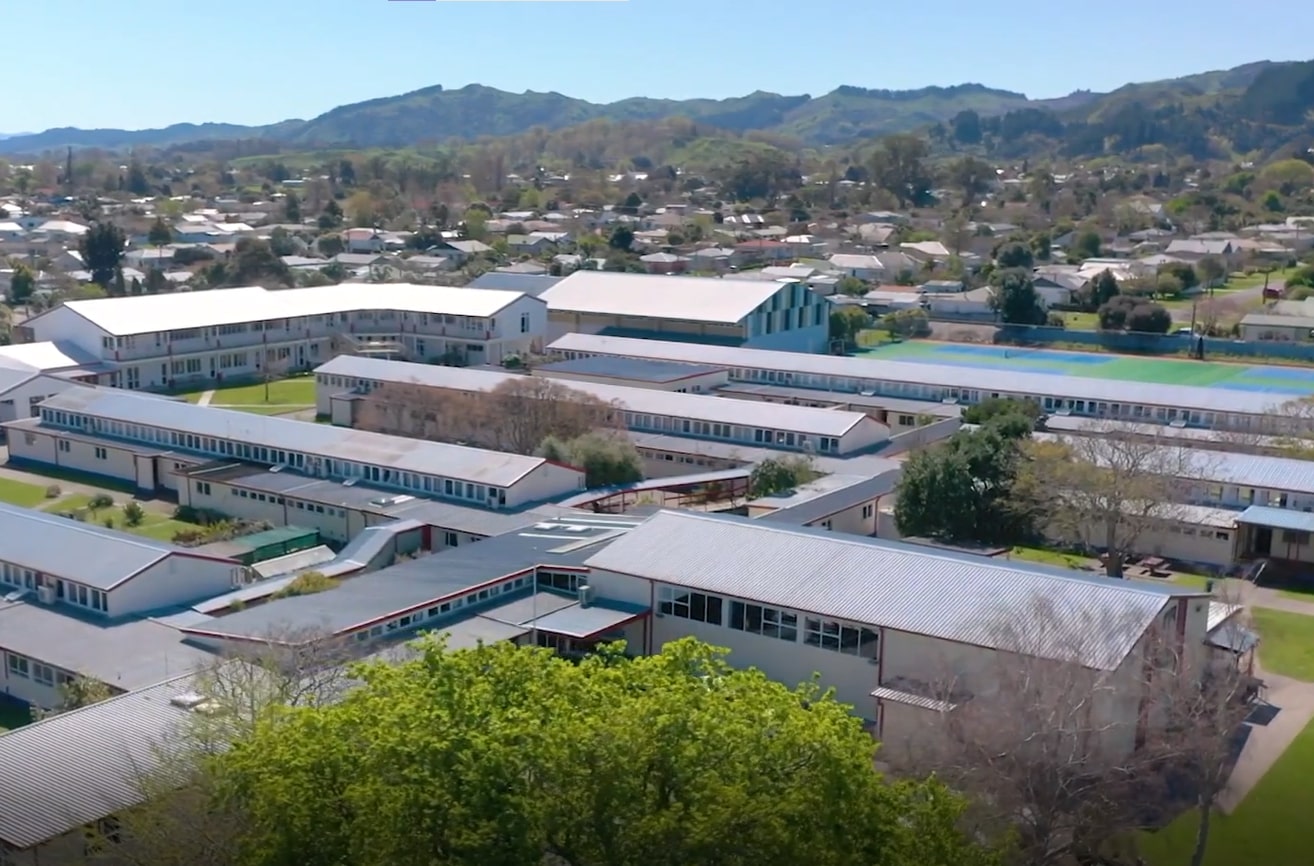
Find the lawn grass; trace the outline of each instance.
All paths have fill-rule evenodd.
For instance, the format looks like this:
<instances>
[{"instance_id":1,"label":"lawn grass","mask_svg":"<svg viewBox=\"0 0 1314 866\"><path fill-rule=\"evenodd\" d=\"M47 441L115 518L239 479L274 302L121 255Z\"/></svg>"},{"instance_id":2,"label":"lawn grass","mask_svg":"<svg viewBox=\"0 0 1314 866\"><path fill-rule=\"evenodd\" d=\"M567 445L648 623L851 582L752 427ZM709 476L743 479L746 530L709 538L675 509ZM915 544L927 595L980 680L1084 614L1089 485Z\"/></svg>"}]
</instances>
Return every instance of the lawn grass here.
<instances>
[{"instance_id":1,"label":"lawn grass","mask_svg":"<svg viewBox=\"0 0 1314 866\"><path fill-rule=\"evenodd\" d=\"M72 494L55 500L44 506L42 510L57 513L75 512L88 507L91 497L84 494Z\"/></svg>"},{"instance_id":2,"label":"lawn grass","mask_svg":"<svg viewBox=\"0 0 1314 866\"><path fill-rule=\"evenodd\" d=\"M183 530L196 529L198 525L177 520L163 515L152 514L147 512L142 523L136 527L129 527L116 524L116 528L133 534L160 541L171 542L176 534Z\"/></svg>"},{"instance_id":3,"label":"lawn grass","mask_svg":"<svg viewBox=\"0 0 1314 866\"><path fill-rule=\"evenodd\" d=\"M0 501L9 504L21 507L34 508L46 501L46 487L6 478L0 478Z\"/></svg>"},{"instance_id":4,"label":"lawn grass","mask_svg":"<svg viewBox=\"0 0 1314 866\"><path fill-rule=\"evenodd\" d=\"M306 406L313 405L315 401L315 380L313 376L299 376L290 378L272 381L268 385L266 397L266 385L262 383L217 388L211 400L211 405L228 407L270 405L293 405ZM188 395L188 400L192 401L192 395Z\"/></svg>"},{"instance_id":5,"label":"lawn grass","mask_svg":"<svg viewBox=\"0 0 1314 866\"><path fill-rule=\"evenodd\" d=\"M1087 563L1087 558L1048 549L1031 547L1018 546L1011 549L1010 556L1016 559L1063 568L1076 569Z\"/></svg>"},{"instance_id":6,"label":"lawn grass","mask_svg":"<svg viewBox=\"0 0 1314 866\"><path fill-rule=\"evenodd\" d=\"M1311 834L1308 815L1309 779L1314 773L1314 725L1313 721L1298 736L1231 815L1214 815L1204 866L1233 866L1251 863L1266 866L1302 866L1311 862ZM1151 866L1179 866L1189 861L1198 824L1196 814L1193 810L1157 832L1141 834L1140 840L1141 854Z\"/></svg>"},{"instance_id":7,"label":"lawn grass","mask_svg":"<svg viewBox=\"0 0 1314 866\"><path fill-rule=\"evenodd\" d=\"M1099 319L1097 313L1075 312L1068 312L1063 314L1066 329L1073 330L1098 330L1099 326Z\"/></svg>"},{"instance_id":8,"label":"lawn grass","mask_svg":"<svg viewBox=\"0 0 1314 866\"><path fill-rule=\"evenodd\" d=\"M314 404L263 405L234 405L210 404L218 408L222 408L254 414L265 415L286 415L312 408Z\"/></svg>"},{"instance_id":9,"label":"lawn grass","mask_svg":"<svg viewBox=\"0 0 1314 866\"><path fill-rule=\"evenodd\" d=\"M1261 640L1258 651L1261 665L1267 671L1305 681L1314 682L1314 617L1303 614L1255 606L1250 611L1253 625Z\"/></svg>"},{"instance_id":10,"label":"lawn grass","mask_svg":"<svg viewBox=\"0 0 1314 866\"><path fill-rule=\"evenodd\" d=\"M1295 601L1310 603L1314 603L1314 587L1296 587L1277 590L1277 594L1283 598Z\"/></svg>"}]
</instances>

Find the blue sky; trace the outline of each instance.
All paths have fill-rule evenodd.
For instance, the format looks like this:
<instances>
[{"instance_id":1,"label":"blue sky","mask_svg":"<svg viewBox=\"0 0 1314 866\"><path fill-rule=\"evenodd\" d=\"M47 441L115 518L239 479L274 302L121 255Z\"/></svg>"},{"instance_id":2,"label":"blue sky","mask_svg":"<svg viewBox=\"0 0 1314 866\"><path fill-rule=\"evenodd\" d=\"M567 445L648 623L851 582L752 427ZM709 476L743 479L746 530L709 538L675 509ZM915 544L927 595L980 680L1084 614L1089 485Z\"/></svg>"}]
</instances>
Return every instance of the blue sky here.
<instances>
[{"instance_id":1,"label":"blue sky","mask_svg":"<svg viewBox=\"0 0 1314 866\"><path fill-rule=\"evenodd\" d=\"M897 89L976 82L1042 97L1222 68L1262 59L1291 60L1314 57L1308 35L1314 22L1311 0L1275 0L1253 7L1233 0L1058 2L1054 0L953 0L908 4L835 0L474 0L468 3L445 0L12 0L4 4L4 55L10 82L0 100L0 131L12 133L61 126L142 128L201 120L256 124L315 115L338 105L439 84L452 88L475 82L514 91L551 90L600 102L636 95L677 98L737 96L757 89L818 95L840 84ZM1251 27L1245 9L1253 8L1262 19Z\"/></svg>"}]
</instances>

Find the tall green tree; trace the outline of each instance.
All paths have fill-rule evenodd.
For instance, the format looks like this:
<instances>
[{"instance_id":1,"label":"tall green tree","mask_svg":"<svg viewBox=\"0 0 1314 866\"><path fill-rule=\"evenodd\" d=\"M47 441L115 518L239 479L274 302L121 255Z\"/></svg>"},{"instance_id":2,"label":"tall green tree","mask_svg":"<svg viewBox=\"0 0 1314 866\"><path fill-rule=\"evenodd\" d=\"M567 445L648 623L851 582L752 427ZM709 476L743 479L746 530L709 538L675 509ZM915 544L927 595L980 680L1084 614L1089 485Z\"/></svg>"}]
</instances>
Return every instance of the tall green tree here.
<instances>
[{"instance_id":1,"label":"tall green tree","mask_svg":"<svg viewBox=\"0 0 1314 866\"><path fill-rule=\"evenodd\" d=\"M363 684L338 703L270 713L211 763L223 804L239 807L244 834L233 862L239 866L315 863L327 866L484 866L552 862L574 866L755 866L766 863L817 863L834 866L985 866L995 858L957 829L963 803L936 782L887 783L872 767L875 745L854 715L811 683L791 690L752 670L732 670L721 652L687 639L666 646L660 655L634 659L609 651L573 664L546 651L501 644L448 653L433 643L421 645L418 659L398 665L373 665L358 672Z\"/></svg>"},{"instance_id":2,"label":"tall green tree","mask_svg":"<svg viewBox=\"0 0 1314 866\"><path fill-rule=\"evenodd\" d=\"M92 281L103 288L108 288L115 278L116 273L120 267L126 243L125 233L114 222L98 221L93 223L79 241L79 247L85 266L92 276Z\"/></svg>"},{"instance_id":3,"label":"tall green tree","mask_svg":"<svg viewBox=\"0 0 1314 866\"><path fill-rule=\"evenodd\" d=\"M1117 280L1109 269L1104 269L1091 282L1089 291L1090 299L1090 305L1097 309L1107 303L1120 294L1120 288Z\"/></svg>"},{"instance_id":4,"label":"tall green tree","mask_svg":"<svg viewBox=\"0 0 1314 866\"><path fill-rule=\"evenodd\" d=\"M129 193L139 196L145 196L151 192L150 182L140 161L133 157L128 166L125 187Z\"/></svg>"},{"instance_id":5,"label":"tall green tree","mask_svg":"<svg viewBox=\"0 0 1314 866\"><path fill-rule=\"evenodd\" d=\"M997 271L993 274L994 290L992 297L992 303L1001 320L1007 324L1030 325L1043 324L1046 320L1046 312L1042 301L1035 289L1031 274L1027 271L1018 267Z\"/></svg>"},{"instance_id":6,"label":"tall green tree","mask_svg":"<svg viewBox=\"0 0 1314 866\"><path fill-rule=\"evenodd\" d=\"M901 207L911 204L920 204L927 200L932 183L932 179L925 163L929 153L927 142L919 136L908 134L896 134L882 139L878 147L869 160L868 167L873 184L895 196Z\"/></svg>"},{"instance_id":7,"label":"tall green tree","mask_svg":"<svg viewBox=\"0 0 1314 866\"><path fill-rule=\"evenodd\" d=\"M170 226L161 217L157 217L149 229L147 239L150 244L157 247L166 245L172 242L173 238L173 232Z\"/></svg>"},{"instance_id":8,"label":"tall green tree","mask_svg":"<svg viewBox=\"0 0 1314 866\"><path fill-rule=\"evenodd\" d=\"M896 525L902 535L936 538L952 542L1013 543L1031 536L1035 530L1035 516L1030 501L1014 494L1014 489L1020 468L1022 442L1028 439L1035 426L1034 410L1027 403L993 406L988 409L989 414L979 430L960 430L939 446L918 451L905 463L895 510Z\"/></svg>"},{"instance_id":9,"label":"tall green tree","mask_svg":"<svg viewBox=\"0 0 1314 866\"><path fill-rule=\"evenodd\" d=\"M10 279L9 302L16 306L27 303L34 293L36 281L32 270L26 265L20 262L13 262L13 271Z\"/></svg>"}]
</instances>

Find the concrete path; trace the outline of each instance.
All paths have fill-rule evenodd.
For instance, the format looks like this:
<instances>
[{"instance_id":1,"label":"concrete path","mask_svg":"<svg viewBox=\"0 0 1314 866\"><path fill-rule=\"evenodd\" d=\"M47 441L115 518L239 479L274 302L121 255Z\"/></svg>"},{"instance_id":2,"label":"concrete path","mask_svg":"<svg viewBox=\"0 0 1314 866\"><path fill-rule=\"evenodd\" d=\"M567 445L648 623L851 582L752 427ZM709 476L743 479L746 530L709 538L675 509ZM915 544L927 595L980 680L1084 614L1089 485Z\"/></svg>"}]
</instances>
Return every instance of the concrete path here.
<instances>
[{"instance_id":1,"label":"concrete path","mask_svg":"<svg viewBox=\"0 0 1314 866\"><path fill-rule=\"evenodd\" d=\"M1274 674L1259 672L1257 664L1257 673L1267 684L1265 701L1280 710L1268 725L1251 725L1250 733L1234 768L1227 786L1218 798L1217 807L1225 814L1229 814L1238 806L1281 756L1314 717L1314 685Z\"/></svg>"},{"instance_id":2,"label":"concrete path","mask_svg":"<svg viewBox=\"0 0 1314 866\"><path fill-rule=\"evenodd\" d=\"M1260 607L1314 616L1314 600L1306 601L1288 597L1281 594L1278 589L1256 586L1246 581L1235 581L1228 581L1228 591L1236 597L1240 603L1253 607Z\"/></svg>"},{"instance_id":3,"label":"concrete path","mask_svg":"<svg viewBox=\"0 0 1314 866\"><path fill-rule=\"evenodd\" d=\"M206 406L210 405L212 400L216 393L214 389L204 391L197 400L197 405L202 406Z\"/></svg>"}]
</instances>

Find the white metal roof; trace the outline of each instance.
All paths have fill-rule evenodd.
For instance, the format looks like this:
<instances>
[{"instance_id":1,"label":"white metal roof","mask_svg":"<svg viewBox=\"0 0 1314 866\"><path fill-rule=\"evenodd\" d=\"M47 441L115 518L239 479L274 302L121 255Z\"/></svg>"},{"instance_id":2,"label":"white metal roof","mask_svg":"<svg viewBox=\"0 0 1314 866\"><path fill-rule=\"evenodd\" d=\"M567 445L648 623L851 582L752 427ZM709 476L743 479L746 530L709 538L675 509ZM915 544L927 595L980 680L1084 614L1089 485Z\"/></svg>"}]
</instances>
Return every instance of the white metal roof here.
<instances>
[{"instance_id":1,"label":"white metal roof","mask_svg":"<svg viewBox=\"0 0 1314 866\"><path fill-rule=\"evenodd\" d=\"M841 437L860 424L876 425L888 434L888 429L863 413L745 400L571 380L560 383L571 389L589 394L605 402L619 404L631 412L824 436ZM315 372L378 381L466 391L488 391L507 382L526 379L525 375L494 370L447 367L354 356L342 355L318 367Z\"/></svg>"},{"instance_id":2,"label":"white metal roof","mask_svg":"<svg viewBox=\"0 0 1314 866\"><path fill-rule=\"evenodd\" d=\"M519 293L397 283L369 284L345 284L299 289L271 290L255 287L70 301L64 305L111 335L126 335L294 318L366 310L383 310L485 318L493 316L523 296Z\"/></svg>"},{"instance_id":3,"label":"white metal roof","mask_svg":"<svg viewBox=\"0 0 1314 866\"><path fill-rule=\"evenodd\" d=\"M732 369L752 369L841 378L852 381L856 390L867 387L862 382L893 382L962 388L1024 396L1043 396L1150 405L1215 412L1268 414L1281 405L1306 396L1299 393L1255 392L1223 388L1153 384L1058 374L987 370L965 366L880 360L874 358L825 355L572 333L562 336L548 347L555 352L575 352L723 366Z\"/></svg>"},{"instance_id":4,"label":"white metal roof","mask_svg":"<svg viewBox=\"0 0 1314 866\"><path fill-rule=\"evenodd\" d=\"M738 323L782 288L780 283L700 277L630 274L581 270L573 272L541 295L552 311L573 312L732 324Z\"/></svg>"},{"instance_id":5,"label":"white metal roof","mask_svg":"<svg viewBox=\"0 0 1314 866\"><path fill-rule=\"evenodd\" d=\"M1016 637L1030 653L1103 670L1114 670L1172 596L1200 594L1189 589L1088 576L1081 573L823 531L782 527L744 518L662 511L588 558L588 567L856 623L991 648L1017 649ZM1044 606L1048 616L1035 616L1037 604ZM1100 622L1117 624L1117 629L1097 626ZM1008 635L999 628L1007 620Z\"/></svg>"},{"instance_id":6,"label":"white metal roof","mask_svg":"<svg viewBox=\"0 0 1314 866\"><path fill-rule=\"evenodd\" d=\"M83 366L99 364L99 360L91 356L74 346L62 343L45 341L41 342L13 344L0 347L0 363L6 366L21 365L37 372L61 371Z\"/></svg>"},{"instance_id":7,"label":"white metal roof","mask_svg":"<svg viewBox=\"0 0 1314 866\"><path fill-rule=\"evenodd\" d=\"M354 430L323 424L313 424L291 419L197 405L124 390L86 386L73 388L47 399L41 408L86 414L99 419L148 426L348 461L508 488L547 462L542 458ZM169 451L171 446L159 445L160 450Z\"/></svg>"}]
</instances>

